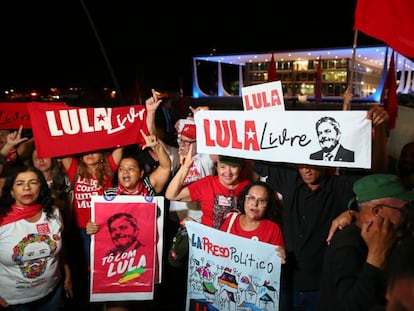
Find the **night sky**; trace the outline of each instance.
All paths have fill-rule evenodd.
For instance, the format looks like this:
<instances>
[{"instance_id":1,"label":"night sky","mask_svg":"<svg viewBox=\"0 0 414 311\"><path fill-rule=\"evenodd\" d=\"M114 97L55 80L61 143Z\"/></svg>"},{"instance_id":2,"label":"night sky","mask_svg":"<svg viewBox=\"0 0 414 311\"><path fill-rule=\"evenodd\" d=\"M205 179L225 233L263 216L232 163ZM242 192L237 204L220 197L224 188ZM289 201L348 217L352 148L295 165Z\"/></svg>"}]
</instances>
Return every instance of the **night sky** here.
<instances>
[{"instance_id":1,"label":"night sky","mask_svg":"<svg viewBox=\"0 0 414 311\"><path fill-rule=\"evenodd\" d=\"M326 8L326 1L273 1L251 1L251 7L239 1L190 1L191 6L182 1L160 1L110 0L102 1L54 0L28 1L14 0L1 2L0 28L2 41L0 88L39 88L80 86L87 87L118 86L122 89L133 88L137 79L141 86L173 91L178 89L182 77L185 94L191 94L191 56L205 55L215 50L217 54L229 54L337 47L352 47L354 34L353 30L354 14L356 0L332 0ZM382 43L360 33L358 39L358 45Z\"/></svg>"}]
</instances>

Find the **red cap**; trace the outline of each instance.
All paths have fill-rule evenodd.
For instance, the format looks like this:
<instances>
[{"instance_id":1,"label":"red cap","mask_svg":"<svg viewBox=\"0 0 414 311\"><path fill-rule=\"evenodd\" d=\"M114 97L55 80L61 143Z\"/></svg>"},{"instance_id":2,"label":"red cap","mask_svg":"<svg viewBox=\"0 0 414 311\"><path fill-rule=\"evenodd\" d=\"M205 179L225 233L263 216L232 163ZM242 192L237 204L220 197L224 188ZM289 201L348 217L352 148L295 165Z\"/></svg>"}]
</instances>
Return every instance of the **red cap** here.
<instances>
[{"instance_id":1,"label":"red cap","mask_svg":"<svg viewBox=\"0 0 414 311\"><path fill-rule=\"evenodd\" d=\"M196 139L196 126L193 124L185 124L182 129L180 133L179 131L179 134L187 137L194 140Z\"/></svg>"}]
</instances>

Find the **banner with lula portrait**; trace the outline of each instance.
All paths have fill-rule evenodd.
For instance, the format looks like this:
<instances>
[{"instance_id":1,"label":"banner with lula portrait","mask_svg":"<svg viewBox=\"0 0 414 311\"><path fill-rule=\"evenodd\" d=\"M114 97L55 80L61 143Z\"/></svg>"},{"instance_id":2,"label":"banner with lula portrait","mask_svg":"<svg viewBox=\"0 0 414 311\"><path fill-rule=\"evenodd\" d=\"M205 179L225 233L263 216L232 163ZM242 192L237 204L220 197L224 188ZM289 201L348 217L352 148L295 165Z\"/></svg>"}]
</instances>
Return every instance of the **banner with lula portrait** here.
<instances>
[{"instance_id":1,"label":"banner with lula portrait","mask_svg":"<svg viewBox=\"0 0 414 311\"><path fill-rule=\"evenodd\" d=\"M92 199L91 215L92 221L98 224L100 228L96 234L91 235L91 286L90 301L97 301L152 300L154 295L154 284L162 282L162 271L164 208L164 198L160 196L151 197L131 195L121 196L102 196L94 195Z\"/></svg>"},{"instance_id":2,"label":"banner with lula portrait","mask_svg":"<svg viewBox=\"0 0 414 311\"><path fill-rule=\"evenodd\" d=\"M321 166L338 167L371 168L372 125L370 120L366 119L366 111L279 111L271 109L263 109L248 111L231 111L209 110L200 111L194 116L197 129L197 153L219 154L255 160L279 162L308 164Z\"/></svg>"}]
</instances>

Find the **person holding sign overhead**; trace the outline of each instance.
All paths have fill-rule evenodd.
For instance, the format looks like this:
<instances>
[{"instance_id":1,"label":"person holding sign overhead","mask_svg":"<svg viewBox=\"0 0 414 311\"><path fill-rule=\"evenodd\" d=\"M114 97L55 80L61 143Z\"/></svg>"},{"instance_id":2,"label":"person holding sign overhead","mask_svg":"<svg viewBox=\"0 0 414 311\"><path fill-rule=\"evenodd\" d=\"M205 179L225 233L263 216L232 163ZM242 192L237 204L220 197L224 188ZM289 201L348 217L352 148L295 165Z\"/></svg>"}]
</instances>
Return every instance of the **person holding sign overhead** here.
<instances>
[{"instance_id":1,"label":"person holding sign overhead","mask_svg":"<svg viewBox=\"0 0 414 311\"><path fill-rule=\"evenodd\" d=\"M322 259L327 246L327 239L331 224L337 218L336 224L351 223L353 214L348 209L348 203L353 194L352 186L354 182L363 176L364 172L333 175L328 167L317 166L305 164L288 165L280 163L259 161L255 161L253 167L257 179L266 180L274 190L281 194L284 208L283 213L283 232L286 248L286 264L282 266L282 279L281 284L287 284L286 288L281 287L281 310L317 311L319 299L320 278L322 269ZM386 125L390 116L382 107L375 105L367 113L366 118L372 120L374 128L374 145L372 172L386 171L387 166L383 158L387 154L384 150L386 138Z\"/></svg>"}]
</instances>

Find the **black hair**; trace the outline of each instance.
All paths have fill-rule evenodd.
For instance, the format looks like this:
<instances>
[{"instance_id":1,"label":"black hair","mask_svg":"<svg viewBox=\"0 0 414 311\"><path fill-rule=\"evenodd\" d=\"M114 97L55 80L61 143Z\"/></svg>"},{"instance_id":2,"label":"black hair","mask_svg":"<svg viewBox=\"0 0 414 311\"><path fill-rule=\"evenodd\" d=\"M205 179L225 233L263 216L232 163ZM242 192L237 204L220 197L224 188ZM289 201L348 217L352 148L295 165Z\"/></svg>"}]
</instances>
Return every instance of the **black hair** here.
<instances>
[{"instance_id":1,"label":"black hair","mask_svg":"<svg viewBox=\"0 0 414 311\"><path fill-rule=\"evenodd\" d=\"M237 200L238 208L243 215L245 213L244 208L245 201L245 197L249 192L250 189L254 186L261 186L265 188L267 193L268 198L266 211L264 219L269 219L273 221L282 227L282 205L280 201L276 197L276 192L272 189L270 185L265 182L261 181L252 182L245 187L239 195Z\"/></svg>"},{"instance_id":2,"label":"black hair","mask_svg":"<svg viewBox=\"0 0 414 311\"><path fill-rule=\"evenodd\" d=\"M114 221L120 218L126 218L126 222L127 220L135 230L136 231L139 229L135 217L128 213L116 213L107 220L108 229L109 228L110 228L113 221Z\"/></svg>"},{"instance_id":3,"label":"black hair","mask_svg":"<svg viewBox=\"0 0 414 311\"><path fill-rule=\"evenodd\" d=\"M53 199L49 188L47 182L44 177L41 171L36 168L32 166L22 166L14 169L10 175L6 179L5 185L2 190L2 195L0 198L0 219L8 214L12 209L12 205L15 204L15 199L12 195L12 191L14 183L17 177L20 173L29 172L34 172L37 176L40 182L40 192L36 204L42 204L43 210L47 214L47 218L51 218L53 214Z\"/></svg>"}]
</instances>

